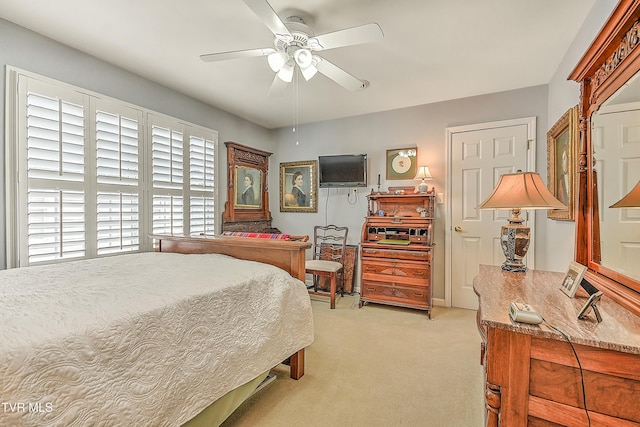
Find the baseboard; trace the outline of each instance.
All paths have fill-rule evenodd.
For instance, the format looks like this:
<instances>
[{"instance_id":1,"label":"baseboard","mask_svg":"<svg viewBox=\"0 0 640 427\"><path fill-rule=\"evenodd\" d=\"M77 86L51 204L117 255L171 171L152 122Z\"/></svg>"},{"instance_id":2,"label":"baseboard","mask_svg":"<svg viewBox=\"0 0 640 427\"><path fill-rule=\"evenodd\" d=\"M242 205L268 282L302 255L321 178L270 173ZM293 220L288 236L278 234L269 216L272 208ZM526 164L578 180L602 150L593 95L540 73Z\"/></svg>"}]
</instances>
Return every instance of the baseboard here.
<instances>
[{"instance_id":1,"label":"baseboard","mask_svg":"<svg viewBox=\"0 0 640 427\"><path fill-rule=\"evenodd\" d=\"M441 298L433 298L432 301L432 305L435 306L446 306L445 300ZM360 288L359 283L354 286L354 289L353 294L358 296L360 292ZM313 286L313 282L312 279L307 279L306 278L305 283L306 287Z\"/></svg>"}]
</instances>

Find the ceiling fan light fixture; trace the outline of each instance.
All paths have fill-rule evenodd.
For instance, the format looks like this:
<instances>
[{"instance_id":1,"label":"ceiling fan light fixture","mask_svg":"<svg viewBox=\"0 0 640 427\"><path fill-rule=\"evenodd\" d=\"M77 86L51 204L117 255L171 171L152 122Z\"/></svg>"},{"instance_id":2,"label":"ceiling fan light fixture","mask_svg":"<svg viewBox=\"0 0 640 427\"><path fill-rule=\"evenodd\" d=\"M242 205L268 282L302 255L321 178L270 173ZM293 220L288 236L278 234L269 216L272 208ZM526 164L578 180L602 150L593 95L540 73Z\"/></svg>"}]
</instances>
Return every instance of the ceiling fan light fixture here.
<instances>
[{"instance_id":1,"label":"ceiling fan light fixture","mask_svg":"<svg viewBox=\"0 0 640 427\"><path fill-rule=\"evenodd\" d=\"M369 86L369 82L357 78L325 59L314 55L315 52L377 41L383 39L383 32L378 24L372 23L330 32L316 36L314 32L307 24L308 14L294 8L287 9L287 18L284 22L270 4L270 0L242 0L260 19L273 35L273 47L215 53L199 56L203 61L213 62L237 58L267 56L269 66L275 74L269 94L281 91L285 83L293 82L294 74L297 82L296 66L306 80L310 80L318 72L348 90L354 91L364 89Z\"/></svg>"},{"instance_id":2,"label":"ceiling fan light fixture","mask_svg":"<svg viewBox=\"0 0 640 427\"><path fill-rule=\"evenodd\" d=\"M288 55L284 52L279 51L269 54L267 58L270 68L275 72L279 72L288 61L289 59Z\"/></svg>"},{"instance_id":3,"label":"ceiling fan light fixture","mask_svg":"<svg viewBox=\"0 0 640 427\"><path fill-rule=\"evenodd\" d=\"M302 48L294 51L294 58L296 63L303 69L304 69L312 65L313 61L313 56L310 50Z\"/></svg>"},{"instance_id":4,"label":"ceiling fan light fixture","mask_svg":"<svg viewBox=\"0 0 640 427\"><path fill-rule=\"evenodd\" d=\"M279 78L285 82L290 83L293 79L294 66L287 63L278 71L277 75Z\"/></svg>"},{"instance_id":5,"label":"ceiling fan light fixture","mask_svg":"<svg viewBox=\"0 0 640 427\"><path fill-rule=\"evenodd\" d=\"M306 81L308 81L316 74L318 70L317 69L314 65L310 65L310 66L301 69L302 74Z\"/></svg>"}]
</instances>

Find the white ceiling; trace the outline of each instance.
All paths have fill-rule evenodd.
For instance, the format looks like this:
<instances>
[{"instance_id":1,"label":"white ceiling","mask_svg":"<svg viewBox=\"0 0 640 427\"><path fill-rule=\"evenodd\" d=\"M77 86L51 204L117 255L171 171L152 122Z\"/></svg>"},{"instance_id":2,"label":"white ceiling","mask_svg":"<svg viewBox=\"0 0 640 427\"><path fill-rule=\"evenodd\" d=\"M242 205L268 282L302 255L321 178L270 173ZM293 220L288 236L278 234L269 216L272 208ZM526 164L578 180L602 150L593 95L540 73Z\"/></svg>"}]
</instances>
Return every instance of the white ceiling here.
<instances>
[{"instance_id":1,"label":"white ceiling","mask_svg":"<svg viewBox=\"0 0 640 427\"><path fill-rule=\"evenodd\" d=\"M307 22L317 35L372 22L379 23L385 38L377 43L346 47L322 52L322 56L359 78L371 82L369 89L351 93L319 73L309 82L299 79L299 123L326 120L400 108L548 83L595 0L269 0L272 7L284 20L283 11L299 8L311 17ZM237 59L224 62L204 63L199 58L200 54L274 46L272 33L242 0L0 0L0 17L224 110L269 128L288 126L293 122L293 89L279 97L267 97L274 76L264 57Z\"/></svg>"}]
</instances>

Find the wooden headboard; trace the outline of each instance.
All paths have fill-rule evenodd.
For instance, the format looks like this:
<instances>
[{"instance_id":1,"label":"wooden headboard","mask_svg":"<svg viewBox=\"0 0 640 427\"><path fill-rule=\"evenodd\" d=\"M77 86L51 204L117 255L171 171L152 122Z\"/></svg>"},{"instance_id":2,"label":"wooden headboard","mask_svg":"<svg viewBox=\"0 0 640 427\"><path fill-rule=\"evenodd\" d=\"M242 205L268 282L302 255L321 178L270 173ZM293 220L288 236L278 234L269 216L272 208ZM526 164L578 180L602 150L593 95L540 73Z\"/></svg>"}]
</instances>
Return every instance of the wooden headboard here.
<instances>
[{"instance_id":1,"label":"wooden headboard","mask_svg":"<svg viewBox=\"0 0 640 427\"><path fill-rule=\"evenodd\" d=\"M149 235L150 238L156 241L156 251L163 252L172 252L188 254L193 253L197 254L212 253L225 254L236 258L266 263L277 266L288 272L295 278L305 281L305 251L312 246L310 242L268 239L259 239L229 236L201 236L196 237L159 235Z\"/></svg>"}]
</instances>

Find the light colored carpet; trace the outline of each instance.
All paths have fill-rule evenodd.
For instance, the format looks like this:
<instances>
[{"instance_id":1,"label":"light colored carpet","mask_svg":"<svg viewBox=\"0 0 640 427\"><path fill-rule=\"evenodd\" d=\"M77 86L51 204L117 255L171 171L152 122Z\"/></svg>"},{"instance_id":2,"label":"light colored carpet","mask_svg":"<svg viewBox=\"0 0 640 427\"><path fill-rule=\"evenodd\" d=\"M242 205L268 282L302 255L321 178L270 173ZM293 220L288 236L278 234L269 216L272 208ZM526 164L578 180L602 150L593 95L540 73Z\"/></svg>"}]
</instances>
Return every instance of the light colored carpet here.
<instances>
[{"instance_id":1,"label":"light colored carpet","mask_svg":"<svg viewBox=\"0 0 640 427\"><path fill-rule=\"evenodd\" d=\"M480 362L480 337L476 326L475 311L451 308L434 307L431 321L422 311L372 304L358 310L358 296L347 296L337 299L336 310L330 310L327 299L312 297L316 341L306 350L306 373L298 382L289 378L287 368L283 366L276 368L278 379L248 400L224 423L224 427L249 426L388 426L479 427L484 425L483 398L483 371Z\"/></svg>"}]
</instances>

